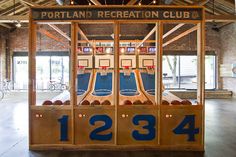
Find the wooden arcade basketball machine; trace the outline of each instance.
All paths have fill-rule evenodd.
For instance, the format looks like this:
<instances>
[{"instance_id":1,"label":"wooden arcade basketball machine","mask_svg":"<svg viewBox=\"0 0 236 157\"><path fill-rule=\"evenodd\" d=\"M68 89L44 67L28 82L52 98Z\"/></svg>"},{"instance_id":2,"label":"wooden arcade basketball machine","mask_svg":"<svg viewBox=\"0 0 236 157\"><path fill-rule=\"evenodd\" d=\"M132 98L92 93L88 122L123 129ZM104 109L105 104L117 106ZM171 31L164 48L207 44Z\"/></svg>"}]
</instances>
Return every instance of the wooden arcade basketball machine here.
<instances>
[{"instance_id":1,"label":"wooden arcade basketball machine","mask_svg":"<svg viewBox=\"0 0 236 157\"><path fill-rule=\"evenodd\" d=\"M30 149L76 149L80 150L95 149L117 150L144 149L173 150L185 150L204 151L204 146L204 62L205 52L204 47L205 13L203 7L194 6L188 7L166 6L105 6L101 7L95 6L68 6L64 7L32 7L30 12L29 53L29 139ZM69 73L69 91L53 93L47 100L41 99L40 93L37 88L39 78L38 69L38 41L37 32L49 33L43 29L56 24L64 25L69 33L68 39ZM182 100L164 89L162 74L163 68L162 61L164 49L167 45L196 30L197 68L197 97L194 101ZM145 43L146 39L136 41L134 45L122 46L122 29L126 29L127 24L131 26L136 24L149 24L154 27L151 32L147 34L147 38L154 32L154 43ZM81 27L93 28L93 25L110 28L114 36L110 45L101 45L87 38ZM186 24L191 28L166 41L165 37L179 28ZM164 34L164 27L170 24L176 25ZM81 42L83 38L85 43Z\"/></svg>"}]
</instances>

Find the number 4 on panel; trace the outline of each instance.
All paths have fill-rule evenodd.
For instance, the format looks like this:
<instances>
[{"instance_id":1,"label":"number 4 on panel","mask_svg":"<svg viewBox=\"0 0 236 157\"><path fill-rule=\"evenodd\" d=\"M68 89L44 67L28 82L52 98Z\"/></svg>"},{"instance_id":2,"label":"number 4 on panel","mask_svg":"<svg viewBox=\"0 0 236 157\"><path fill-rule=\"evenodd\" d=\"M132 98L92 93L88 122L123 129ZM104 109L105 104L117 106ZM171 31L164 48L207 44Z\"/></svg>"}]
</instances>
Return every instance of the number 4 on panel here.
<instances>
[{"instance_id":1,"label":"number 4 on panel","mask_svg":"<svg viewBox=\"0 0 236 157\"><path fill-rule=\"evenodd\" d=\"M199 128L195 128L195 115L186 115L184 119L173 131L175 134L187 134L188 136L188 141L195 141L195 134L199 134Z\"/></svg>"}]
</instances>

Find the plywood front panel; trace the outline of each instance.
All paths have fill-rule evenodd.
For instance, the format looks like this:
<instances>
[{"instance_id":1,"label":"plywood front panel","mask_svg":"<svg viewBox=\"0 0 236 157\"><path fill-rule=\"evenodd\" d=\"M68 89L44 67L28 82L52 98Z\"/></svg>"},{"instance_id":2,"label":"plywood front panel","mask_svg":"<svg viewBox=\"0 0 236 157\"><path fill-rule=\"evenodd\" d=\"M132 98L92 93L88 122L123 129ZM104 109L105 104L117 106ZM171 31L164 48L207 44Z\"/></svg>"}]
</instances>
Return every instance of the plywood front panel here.
<instances>
[{"instance_id":1,"label":"plywood front panel","mask_svg":"<svg viewBox=\"0 0 236 157\"><path fill-rule=\"evenodd\" d=\"M201 107L191 106L182 106L184 107L178 106L169 106L167 107L162 107L160 116L161 124L160 126L161 130L160 144L163 145L170 145L174 146L183 145L188 146L199 145L201 144L202 136L202 109Z\"/></svg>"},{"instance_id":2,"label":"plywood front panel","mask_svg":"<svg viewBox=\"0 0 236 157\"><path fill-rule=\"evenodd\" d=\"M31 136L31 144L72 144L71 123L71 110L53 109L49 110L45 109L45 110L36 109L32 109L31 114L32 119L31 124L32 131Z\"/></svg>"},{"instance_id":3,"label":"plywood front panel","mask_svg":"<svg viewBox=\"0 0 236 157\"><path fill-rule=\"evenodd\" d=\"M91 107L83 108L79 108L75 109L75 144L79 145L84 144L114 144L115 130L115 107L113 106L105 107L103 106L95 107L89 106Z\"/></svg>"},{"instance_id":4,"label":"plywood front panel","mask_svg":"<svg viewBox=\"0 0 236 157\"><path fill-rule=\"evenodd\" d=\"M143 146L150 145L158 145L158 131L157 133L158 127L158 123L157 125L158 119L158 110L157 106L122 106L118 108L118 144L121 145L145 145Z\"/></svg>"}]
</instances>

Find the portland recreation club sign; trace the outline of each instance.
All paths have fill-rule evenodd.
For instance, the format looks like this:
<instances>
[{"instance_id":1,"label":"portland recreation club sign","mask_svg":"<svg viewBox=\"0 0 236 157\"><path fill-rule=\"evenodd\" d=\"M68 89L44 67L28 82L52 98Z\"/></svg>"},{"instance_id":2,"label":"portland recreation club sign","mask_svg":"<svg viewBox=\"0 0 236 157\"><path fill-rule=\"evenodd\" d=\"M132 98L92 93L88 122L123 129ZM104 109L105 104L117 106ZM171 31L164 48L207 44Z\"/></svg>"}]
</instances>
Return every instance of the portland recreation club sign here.
<instances>
[{"instance_id":1,"label":"portland recreation club sign","mask_svg":"<svg viewBox=\"0 0 236 157\"><path fill-rule=\"evenodd\" d=\"M75 20L202 20L203 16L203 9L200 7L196 7L192 8L188 7L142 7L105 7L92 7L89 6L85 7L66 7L44 8L32 8L32 20L51 20L55 21L60 20L66 21Z\"/></svg>"}]
</instances>

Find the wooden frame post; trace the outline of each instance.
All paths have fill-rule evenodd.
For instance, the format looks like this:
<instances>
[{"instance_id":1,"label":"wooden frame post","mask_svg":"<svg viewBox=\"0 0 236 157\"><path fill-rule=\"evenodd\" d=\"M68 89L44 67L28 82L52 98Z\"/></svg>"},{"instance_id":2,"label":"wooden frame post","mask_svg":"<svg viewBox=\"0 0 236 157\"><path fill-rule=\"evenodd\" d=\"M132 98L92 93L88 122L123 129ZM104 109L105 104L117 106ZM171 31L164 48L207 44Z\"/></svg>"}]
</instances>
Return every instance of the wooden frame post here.
<instances>
[{"instance_id":1,"label":"wooden frame post","mask_svg":"<svg viewBox=\"0 0 236 157\"><path fill-rule=\"evenodd\" d=\"M155 101L157 106L161 105L162 101L162 61L163 45L163 23L159 21L159 22L156 23L156 31L155 38L156 42L155 43L156 49L156 53L155 55L156 59L155 76ZM157 117L158 121L157 125L158 135L158 144L160 144L160 137L161 133L160 126L160 107L158 107L158 113Z\"/></svg>"},{"instance_id":2,"label":"wooden frame post","mask_svg":"<svg viewBox=\"0 0 236 157\"><path fill-rule=\"evenodd\" d=\"M205 138L204 136L205 132L205 128L204 130L205 124L205 18L204 9L203 11L203 20L199 23L197 25L197 58L198 62L197 73L197 101L201 106L202 104L202 141L201 143L204 148Z\"/></svg>"},{"instance_id":3,"label":"wooden frame post","mask_svg":"<svg viewBox=\"0 0 236 157\"><path fill-rule=\"evenodd\" d=\"M161 22L157 22L156 25L156 38L155 36L156 44L155 42L156 48L156 60L155 77L156 82L155 87L155 99L156 105L160 105L162 100L162 68L162 61L163 45L163 23Z\"/></svg>"},{"instance_id":4,"label":"wooden frame post","mask_svg":"<svg viewBox=\"0 0 236 157\"><path fill-rule=\"evenodd\" d=\"M70 58L71 62L70 69L71 76L70 83L70 97L71 103L70 101L71 108L72 130L72 143L75 143L74 128L74 116L75 118L74 111L74 106L77 105L77 100L76 87L75 89L76 85L77 65L77 55L76 51L77 47L78 33L78 23L72 22L71 25L71 49Z\"/></svg>"},{"instance_id":5,"label":"wooden frame post","mask_svg":"<svg viewBox=\"0 0 236 157\"><path fill-rule=\"evenodd\" d=\"M36 41L36 25L34 21L32 19L30 15L29 25L30 30L29 31L29 47L28 60L29 78L29 82L28 86L29 90L28 94L29 112L29 124L28 122L29 128L29 145L33 144L32 143L31 139L32 129L31 124L30 124L32 120L31 115L31 107L34 105L36 105L36 91L35 86L36 88L36 81L35 83L36 77ZM32 15L31 13L29 14Z\"/></svg>"},{"instance_id":6,"label":"wooden frame post","mask_svg":"<svg viewBox=\"0 0 236 157\"><path fill-rule=\"evenodd\" d=\"M115 110L115 134L114 138L115 140L115 144L117 144L117 139L118 125L117 127L118 121L117 123L118 118L118 114L119 98L120 85L119 64L119 36L120 28L120 24L119 22L115 22L114 25L114 94Z\"/></svg>"}]
</instances>

